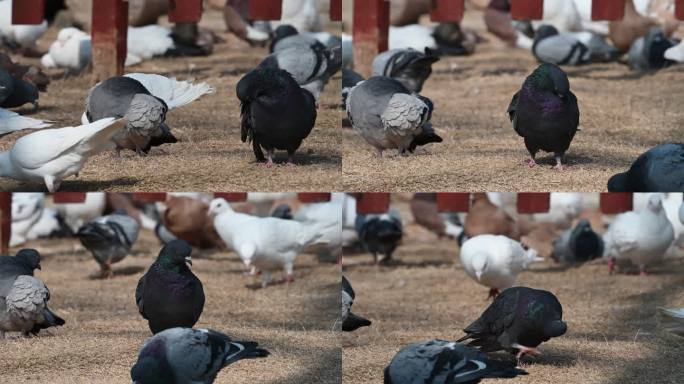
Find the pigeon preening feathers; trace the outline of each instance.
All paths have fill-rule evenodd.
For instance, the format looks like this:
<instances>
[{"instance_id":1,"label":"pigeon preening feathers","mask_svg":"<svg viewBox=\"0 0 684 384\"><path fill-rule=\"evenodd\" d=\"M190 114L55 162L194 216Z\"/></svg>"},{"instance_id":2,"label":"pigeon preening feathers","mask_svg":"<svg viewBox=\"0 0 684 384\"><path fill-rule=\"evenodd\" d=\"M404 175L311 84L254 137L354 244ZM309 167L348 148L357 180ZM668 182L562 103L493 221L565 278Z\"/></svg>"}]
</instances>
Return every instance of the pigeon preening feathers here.
<instances>
[{"instance_id":1,"label":"pigeon preening feathers","mask_svg":"<svg viewBox=\"0 0 684 384\"><path fill-rule=\"evenodd\" d=\"M125 214L115 213L100 218L84 225L79 229L76 235L84 246L92 253L96 261L100 264L101 270L101 277L112 277L113 273L111 265L122 260L125 256L129 254L133 245L136 241L138 237L140 226L136 220Z\"/></svg>"},{"instance_id":2,"label":"pigeon preening feathers","mask_svg":"<svg viewBox=\"0 0 684 384\"><path fill-rule=\"evenodd\" d=\"M37 335L41 329L46 329L50 327L64 325L65 321L54 313L46 306L50 298L50 293L44 283L35 277L28 275L20 275L13 279L9 291L0 294L0 339L3 339L5 332L21 332L24 336L33 335Z\"/></svg>"},{"instance_id":3,"label":"pigeon preening feathers","mask_svg":"<svg viewBox=\"0 0 684 384\"><path fill-rule=\"evenodd\" d=\"M221 369L242 359L261 358L269 355L268 351L259 347L256 342L235 341L226 335L209 329L196 329L176 327L162 331L146 340L140 350L137 361L131 369L131 378L135 384L149 384L162 383L166 384L213 383Z\"/></svg>"},{"instance_id":4,"label":"pigeon preening feathers","mask_svg":"<svg viewBox=\"0 0 684 384\"><path fill-rule=\"evenodd\" d=\"M192 327L198 320L202 312L205 300L202 283L191 271L185 263L191 264L191 246L183 240L173 240L162 248L158 257L138 283L135 294L135 298L140 314L147 320L151 331L155 334L169 328L178 327Z\"/></svg>"},{"instance_id":5,"label":"pigeon preening feathers","mask_svg":"<svg viewBox=\"0 0 684 384\"><path fill-rule=\"evenodd\" d=\"M564 169L561 163L562 157L568 149L579 125L579 110L576 97L571 91L567 76L559 67L553 64L543 63L536 68L533 73L526 78L520 90L514 94L507 110L514 129L523 139L531 158L527 162L530 167L536 165L535 156L541 150L554 153L556 164L554 168L560 170Z\"/></svg>"},{"instance_id":6,"label":"pigeon preening feathers","mask_svg":"<svg viewBox=\"0 0 684 384\"><path fill-rule=\"evenodd\" d=\"M656 146L641 154L631 166L628 171L614 175L609 179L607 187L610 192L684 192L684 143L668 143Z\"/></svg>"},{"instance_id":7,"label":"pigeon preening feathers","mask_svg":"<svg viewBox=\"0 0 684 384\"><path fill-rule=\"evenodd\" d=\"M411 93L417 93L421 92L424 83L432 72L432 65L439 60L439 56L434 52L428 48L423 52L408 48L410 49L396 49L383 52L374 58L372 65L373 75L386 76L397 80L408 89Z\"/></svg>"},{"instance_id":8,"label":"pigeon preening feathers","mask_svg":"<svg viewBox=\"0 0 684 384\"><path fill-rule=\"evenodd\" d=\"M442 138L435 133L430 121L434 106L430 99L419 95L414 95L403 85L397 80L383 76L373 76L352 88L348 93L346 107L347 115L354 129L371 145L375 148L381 157L384 150L394 148L402 155L415 150L417 146L427 144L431 142L441 142Z\"/></svg>"},{"instance_id":9,"label":"pigeon preening feathers","mask_svg":"<svg viewBox=\"0 0 684 384\"><path fill-rule=\"evenodd\" d=\"M384 371L384 384L439 384L478 383L485 378L510 378L526 374L524 370L516 368L512 362L492 360L485 354L473 348L456 342L435 339L409 345L401 349L394 357Z\"/></svg>"},{"instance_id":10,"label":"pigeon preening feathers","mask_svg":"<svg viewBox=\"0 0 684 384\"><path fill-rule=\"evenodd\" d=\"M532 47L532 52L539 61L559 65L578 65L595 62L606 62L615 61L620 55L620 51L616 48L605 42L603 38L591 32L566 32L560 33L553 25L542 25L536 30L534 43Z\"/></svg>"},{"instance_id":11,"label":"pigeon preening feathers","mask_svg":"<svg viewBox=\"0 0 684 384\"><path fill-rule=\"evenodd\" d=\"M524 287L513 287L505 290L499 294L479 318L463 330L467 335L456 341L460 342L470 339L469 345L477 347L483 352L490 352L505 350L517 354L518 360L525 354L538 354L536 347L551 338L563 335L567 329L566 323L562 321L562 307L559 301L551 292Z\"/></svg>"},{"instance_id":12,"label":"pigeon preening feathers","mask_svg":"<svg viewBox=\"0 0 684 384\"><path fill-rule=\"evenodd\" d=\"M350 332L362 327L371 325L371 321L357 315L351 312L351 308L355 298L355 293L350 283L345 276L342 276L342 330L346 332Z\"/></svg>"},{"instance_id":13,"label":"pigeon preening feathers","mask_svg":"<svg viewBox=\"0 0 684 384\"><path fill-rule=\"evenodd\" d=\"M355 225L358 237L365 250L372 254L376 263L386 263L391 261L393 253L400 243L403 235L403 224L398 212L391 209L388 213L382 214L377 214L357 215Z\"/></svg>"},{"instance_id":14,"label":"pigeon preening feathers","mask_svg":"<svg viewBox=\"0 0 684 384\"><path fill-rule=\"evenodd\" d=\"M258 67L245 75L238 83L236 89L237 96L241 103L241 142L251 142L256 159L260 162L266 161L262 148L266 150L268 159L267 166L273 165L273 150L286 150L288 154L288 162L293 164L295 152L314 127L317 115L314 97L308 90L302 89L287 71L276 69Z\"/></svg>"},{"instance_id":15,"label":"pigeon preening feathers","mask_svg":"<svg viewBox=\"0 0 684 384\"><path fill-rule=\"evenodd\" d=\"M602 237L592 230L590 222L586 219L581 219L574 228L566 230L560 237L553 242L553 252L551 256L555 261L564 264L578 264L602 257L604 249L604 245Z\"/></svg>"}]
</instances>

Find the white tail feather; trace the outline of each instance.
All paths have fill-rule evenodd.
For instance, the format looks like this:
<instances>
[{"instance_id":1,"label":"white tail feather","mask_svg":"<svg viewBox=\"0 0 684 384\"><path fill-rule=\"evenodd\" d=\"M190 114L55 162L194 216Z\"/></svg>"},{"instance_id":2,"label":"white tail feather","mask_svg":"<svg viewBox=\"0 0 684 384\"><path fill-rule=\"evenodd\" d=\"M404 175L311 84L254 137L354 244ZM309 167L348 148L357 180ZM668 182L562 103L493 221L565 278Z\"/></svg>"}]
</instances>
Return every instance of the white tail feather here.
<instances>
[{"instance_id":1,"label":"white tail feather","mask_svg":"<svg viewBox=\"0 0 684 384\"><path fill-rule=\"evenodd\" d=\"M156 74L130 73L125 75L138 81L153 95L162 99L165 101L169 109L177 108L186 105L204 95L214 93L215 89L206 83L202 83L194 84L188 81L178 81L174 78L169 78Z\"/></svg>"},{"instance_id":2,"label":"white tail feather","mask_svg":"<svg viewBox=\"0 0 684 384\"><path fill-rule=\"evenodd\" d=\"M46 121L22 116L14 112L3 109L0 109L0 136L16 131L27 129L36 129L51 127L51 123Z\"/></svg>"}]
</instances>

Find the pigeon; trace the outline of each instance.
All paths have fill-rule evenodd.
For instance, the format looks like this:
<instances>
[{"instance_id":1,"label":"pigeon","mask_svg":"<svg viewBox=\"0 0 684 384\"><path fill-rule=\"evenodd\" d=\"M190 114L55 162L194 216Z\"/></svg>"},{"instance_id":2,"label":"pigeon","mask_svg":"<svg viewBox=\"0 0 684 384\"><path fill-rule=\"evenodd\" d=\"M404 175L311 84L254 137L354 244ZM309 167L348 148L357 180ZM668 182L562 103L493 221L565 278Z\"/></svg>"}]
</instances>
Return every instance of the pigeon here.
<instances>
[{"instance_id":1,"label":"pigeon","mask_svg":"<svg viewBox=\"0 0 684 384\"><path fill-rule=\"evenodd\" d=\"M73 175L77 175L89 157L93 156L102 151L114 135L126 127L127 119L106 118L86 125L56 129L46 129L23 136L16 141L10 150L0 153L0 176L29 182L44 183L48 191L52 193L58 190L63 179ZM35 148L42 148L36 152Z\"/></svg>"},{"instance_id":2,"label":"pigeon","mask_svg":"<svg viewBox=\"0 0 684 384\"><path fill-rule=\"evenodd\" d=\"M514 240L519 240L521 235L518 223L503 209L493 204L485 193L476 193L472 195L472 202L468 213L465 218L464 235L460 239L461 243L468 238L484 234L502 235Z\"/></svg>"},{"instance_id":3,"label":"pigeon","mask_svg":"<svg viewBox=\"0 0 684 384\"><path fill-rule=\"evenodd\" d=\"M615 217L603 237L605 248L603 257L608 259L609 272L612 273L618 260L627 259L639 267L642 276L647 274L646 269L647 265L661 258L674 240L674 229L663 208L662 196L656 194L649 196L647 207L637 212L632 211L623 213Z\"/></svg>"},{"instance_id":4,"label":"pigeon","mask_svg":"<svg viewBox=\"0 0 684 384\"><path fill-rule=\"evenodd\" d=\"M38 103L39 95L38 88L32 83L23 79L16 77L4 68L0 68L0 107L5 108L11 108L20 107L27 103L33 104L35 110L38 108Z\"/></svg>"},{"instance_id":5,"label":"pigeon","mask_svg":"<svg viewBox=\"0 0 684 384\"><path fill-rule=\"evenodd\" d=\"M684 337L684 308L675 309L671 309L659 307L661 322L661 327L670 332L680 336Z\"/></svg>"},{"instance_id":6,"label":"pigeon","mask_svg":"<svg viewBox=\"0 0 684 384\"><path fill-rule=\"evenodd\" d=\"M657 27L652 27L645 36L640 37L633 42L628 53L628 64L632 70L645 71L655 70L664 68L675 62L665 57L665 52L675 45L674 41L669 39L661 28Z\"/></svg>"},{"instance_id":7,"label":"pigeon","mask_svg":"<svg viewBox=\"0 0 684 384\"><path fill-rule=\"evenodd\" d=\"M602 257L604 249L604 245L602 237L592 230L590 222L586 219L581 219L573 229L568 229L557 239L553 243L553 252L551 256L555 261L564 264L578 264Z\"/></svg>"},{"instance_id":8,"label":"pigeon","mask_svg":"<svg viewBox=\"0 0 684 384\"><path fill-rule=\"evenodd\" d=\"M73 232L77 232L81 226L102 216L103 216L107 203L107 194L103 192L87 192L84 201L79 203L58 203L54 205L60 215ZM113 196L111 193L109 197Z\"/></svg>"},{"instance_id":9,"label":"pigeon","mask_svg":"<svg viewBox=\"0 0 684 384\"><path fill-rule=\"evenodd\" d=\"M344 68L342 70L342 107L344 108L346 105L346 101L349 93L351 89L359 83L365 80L360 74L350 69Z\"/></svg>"},{"instance_id":10,"label":"pigeon","mask_svg":"<svg viewBox=\"0 0 684 384\"><path fill-rule=\"evenodd\" d=\"M234 250L240 257L247 267L253 267L262 271L262 286L267 285L271 279L271 271L279 268L283 268L284 281L289 282L294 281L293 268L296 256L310 245L323 242L322 238L327 231L327 227L318 223L308 224L271 217L263 218L235 212L224 198L218 198L211 201L208 213L214 217L214 225L219 235L228 247Z\"/></svg>"},{"instance_id":11,"label":"pigeon","mask_svg":"<svg viewBox=\"0 0 684 384\"><path fill-rule=\"evenodd\" d=\"M158 235L165 244L175 238L179 238L187 241L190 245L203 249L219 247L220 248L226 248L214 227L213 219L208 216L209 207L207 203L198 199L184 196L170 196L165 203L166 209L163 213L163 222L157 227Z\"/></svg>"},{"instance_id":12,"label":"pigeon","mask_svg":"<svg viewBox=\"0 0 684 384\"><path fill-rule=\"evenodd\" d=\"M451 213L439 213L437 208L436 197L436 193L415 193L411 199L410 206L415 222L438 235L440 238L446 236L453 239L457 239L462 235L464 228L460 218L457 214Z\"/></svg>"},{"instance_id":13,"label":"pigeon","mask_svg":"<svg viewBox=\"0 0 684 384\"><path fill-rule=\"evenodd\" d=\"M413 152L417 146L433 142L441 142L442 138L434 132L430 120L434 106L431 100L419 95L412 95L408 89L397 80L383 76L374 76L356 85L350 90L347 97L346 112L352 126L370 145L374 147L381 158L385 149L396 148L401 156L409 152Z\"/></svg>"},{"instance_id":14,"label":"pigeon","mask_svg":"<svg viewBox=\"0 0 684 384\"><path fill-rule=\"evenodd\" d=\"M90 251L95 259L100 264L101 270L101 277L105 278L109 278L113 276L111 265L122 260L125 256L129 254L133 245L136 241L139 234L140 226L136 220L124 213L119 212L105 216L84 225L77 231L76 235L86 249Z\"/></svg>"},{"instance_id":15,"label":"pigeon","mask_svg":"<svg viewBox=\"0 0 684 384\"><path fill-rule=\"evenodd\" d=\"M174 240L162 248L157 259L139 281L136 289L135 298L140 313L148 322L149 327L153 334L175 327L192 327L198 320L203 310L205 299L202 283L191 271L185 263L192 264L191 255L192 249L188 243L182 240Z\"/></svg>"},{"instance_id":16,"label":"pigeon","mask_svg":"<svg viewBox=\"0 0 684 384\"><path fill-rule=\"evenodd\" d=\"M321 42L314 36L306 34L300 34L298 30L294 26L287 24L281 24L273 32L271 41L269 47L269 53L290 48L296 46L301 46L305 47L316 46L316 49L321 49L325 48L325 44Z\"/></svg>"},{"instance_id":17,"label":"pigeon","mask_svg":"<svg viewBox=\"0 0 684 384\"><path fill-rule=\"evenodd\" d=\"M439 60L439 56L434 52L428 48L423 52L412 49L398 49L386 51L381 53L375 57L372 63L372 74L375 76L386 76L397 80L408 89L411 93L420 93L424 83L432 72L432 65Z\"/></svg>"},{"instance_id":18,"label":"pigeon","mask_svg":"<svg viewBox=\"0 0 684 384\"><path fill-rule=\"evenodd\" d=\"M4 339L6 332L20 332L27 337L31 334L36 336L42 329L46 329L50 327L65 325L65 320L55 314L46 306L50 298L50 293L44 283L33 276L27 275L20 275L13 280L11 287L7 293L0 296L0 339Z\"/></svg>"},{"instance_id":19,"label":"pigeon","mask_svg":"<svg viewBox=\"0 0 684 384\"><path fill-rule=\"evenodd\" d=\"M514 94L507 110L514 129L523 139L531 158L526 161L530 167L536 166L535 157L539 150L554 153L556 164L554 169L563 170L561 159L568 149L579 125L579 111L575 95L571 92L567 76L558 66L548 63L542 63L531 75L526 78L520 90Z\"/></svg>"},{"instance_id":20,"label":"pigeon","mask_svg":"<svg viewBox=\"0 0 684 384\"><path fill-rule=\"evenodd\" d=\"M543 0L543 18L540 20L532 20L533 29L537 29L542 25L552 25L561 32L570 32L587 31L604 36L609 33L609 21L592 21L592 2L589 0L575 0L571 1L565 0Z\"/></svg>"},{"instance_id":21,"label":"pigeon","mask_svg":"<svg viewBox=\"0 0 684 384\"><path fill-rule=\"evenodd\" d=\"M566 323L562 321L562 307L559 301L551 292L525 287L513 287L505 290L499 294L479 318L463 330L467 334L456 342L460 342L471 339L468 345L478 347L481 352L490 352L505 350L517 354L518 361L524 354L538 354L537 346L553 337L559 337L566 333L567 327Z\"/></svg>"},{"instance_id":22,"label":"pigeon","mask_svg":"<svg viewBox=\"0 0 684 384\"><path fill-rule=\"evenodd\" d=\"M280 204L274 208L271 214L271 217L283 219L288 220L294 220L294 218L291 207L287 204Z\"/></svg>"},{"instance_id":23,"label":"pigeon","mask_svg":"<svg viewBox=\"0 0 684 384\"><path fill-rule=\"evenodd\" d=\"M13 193L11 199L12 201L11 206L12 212L11 234L9 243L11 247L15 247L29 240L28 234L33 226L39 221L44 209L44 193Z\"/></svg>"},{"instance_id":24,"label":"pigeon","mask_svg":"<svg viewBox=\"0 0 684 384\"><path fill-rule=\"evenodd\" d=\"M57 39L51 44L47 53L42 56L41 61L41 65L45 68L65 68L67 73L78 73L90 64L92 55L91 39L90 35L74 27L64 28L58 32Z\"/></svg>"},{"instance_id":25,"label":"pigeon","mask_svg":"<svg viewBox=\"0 0 684 384\"><path fill-rule=\"evenodd\" d=\"M437 339L434 339L405 346L395 355L384 371L384 384L444 384L467 383L478 383L485 378L510 378L527 374L524 370L516 368L512 362L491 360L483 353L478 351L474 348L454 342Z\"/></svg>"},{"instance_id":26,"label":"pigeon","mask_svg":"<svg viewBox=\"0 0 684 384\"><path fill-rule=\"evenodd\" d=\"M351 312L351 307L353 304L355 297L354 291L350 283L346 277L342 275L342 330L345 332L350 332L362 327L371 325L371 321L359 316L358 316Z\"/></svg>"},{"instance_id":27,"label":"pigeon","mask_svg":"<svg viewBox=\"0 0 684 384\"><path fill-rule=\"evenodd\" d=\"M465 47L470 45L474 46L474 41L470 41L477 37L464 33L460 27L454 23L442 23L435 26L427 26L419 24L411 24L403 26L390 26L388 32L388 46L389 50L396 50L411 49L422 52L427 48L440 55L466 55L472 53L473 47ZM451 33L452 29L456 29L456 33ZM446 31L450 33L443 33Z\"/></svg>"},{"instance_id":28,"label":"pigeon","mask_svg":"<svg viewBox=\"0 0 684 384\"><path fill-rule=\"evenodd\" d=\"M514 285L518 274L527 268L531 263L545 260L538 256L537 251L505 236L484 234L473 237L464 242L460 250L460 258L461 264L467 274L478 283L490 288L489 297L496 297L502 289L508 288Z\"/></svg>"},{"instance_id":29,"label":"pigeon","mask_svg":"<svg viewBox=\"0 0 684 384\"><path fill-rule=\"evenodd\" d=\"M258 347L258 343L254 342L235 341L225 334L209 329L197 329L174 327L158 333L146 340L139 352L138 358L131 370L131 377L134 384L148 384L163 383L168 384L213 383L221 369L242 359L260 358L269 356L269 351Z\"/></svg>"},{"instance_id":30,"label":"pigeon","mask_svg":"<svg viewBox=\"0 0 684 384\"><path fill-rule=\"evenodd\" d=\"M315 124L317 115L314 96L308 90L300 88L297 83L287 71L269 68L258 67L245 75L238 83L236 89L237 96L241 103L241 142L251 142L256 160L263 163L266 159L261 148L266 149L268 160L265 165L270 168L273 164L273 153L276 149L288 151L288 164L294 164L294 153L300 147L302 142L311 132Z\"/></svg>"},{"instance_id":31,"label":"pigeon","mask_svg":"<svg viewBox=\"0 0 684 384\"><path fill-rule=\"evenodd\" d=\"M652 148L640 155L627 171L612 176L608 181L607 187L610 192L684 192L684 143L666 143Z\"/></svg>"},{"instance_id":32,"label":"pigeon","mask_svg":"<svg viewBox=\"0 0 684 384\"><path fill-rule=\"evenodd\" d=\"M47 121L22 116L14 112L0 108L0 137L4 136L10 133L26 129L40 129L49 127L53 124Z\"/></svg>"},{"instance_id":33,"label":"pigeon","mask_svg":"<svg viewBox=\"0 0 684 384\"><path fill-rule=\"evenodd\" d=\"M0 67L8 72L17 79L25 80L36 87L40 92L45 92L50 82L50 78L37 67L32 65L24 65L14 62L11 57L4 53L0 53Z\"/></svg>"},{"instance_id":34,"label":"pigeon","mask_svg":"<svg viewBox=\"0 0 684 384\"><path fill-rule=\"evenodd\" d=\"M47 29L48 25L47 21L45 20L38 24L12 24L12 5L14 0L2 0L0 3L0 42L3 42L11 48L23 48L24 51L29 50L33 51L37 50L36 41L41 38Z\"/></svg>"},{"instance_id":35,"label":"pigeon","mask_svg":"<svg viewBox=\"0 0 684 384\"><path fill-rule=\"evenodd\" d=\"M35 269L42 269L40 264L41 258L39 252L34 249L26 248L17 252L15 256L0 256L0 296L6 296L11 288L14 281L18 276L24 275L33 276Z\"/></svg>"},{"instance_id":36,"label":"pigeon","mask_svg":"<svg viewBox=\"0 0 684 384\"><path fill-rule=\"evenodd\" d=\"M403 224L400 215L396 210L390 209L390 211L384 214L370 214L364 215L360 214L356 216L356 221L355 226L359 239L365 250L373 255L375 263L385 264L391 261L393 252L395 251L401 241L403 234Z\"/></svg>"},{"instance_id":37,"label":"pigeon","mask_svg":"<svg viewBox=\"0 0 684 384\"><path fill-rule=\"evenodd\" d=\"M539 62L549 63L557 65L580 65L589 63L610 62L617 60L621 54L619 50L609 44L601 37L590 32L568 32L560 33L554 26L548 25L542 25L536 32L532 52Z\"/></svg>"}]
</instances>

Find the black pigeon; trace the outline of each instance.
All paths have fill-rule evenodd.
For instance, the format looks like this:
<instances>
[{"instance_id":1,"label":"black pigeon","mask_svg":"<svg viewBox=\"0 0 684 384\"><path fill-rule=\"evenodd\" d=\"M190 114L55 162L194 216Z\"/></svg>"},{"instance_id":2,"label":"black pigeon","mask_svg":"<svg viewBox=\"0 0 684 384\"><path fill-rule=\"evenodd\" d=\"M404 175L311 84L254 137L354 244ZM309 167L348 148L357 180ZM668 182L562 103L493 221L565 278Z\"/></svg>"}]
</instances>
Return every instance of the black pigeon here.
<instances>
[{"instance_id":1,"label":"black pigeon","mask_svg":"<svg viewBox=\"0 0 684 384\"><path fill-rule=\"evenodd\" d=\"M241 142L251 141L256 158L260 163L266 160L262 148L266 149L268 159L267 166L273 166L273 153L276 149L288 151L288 162L292 164L295 151L299 148L302 142L310 133L314 126L317 116L314 96L308 91L301 88L287 71L276 69L258 67L245 75L238 83L236 89L237 96L241 103Z\"/></svg>"},{"instance_id":2,"label":"black pigeon","mask_svg":"<svg viewBox=\"0 0 684 384\"><path fill-rule=\"evenodd\" d=\"M567 150L578 128L579 122L579 111L575 95L571 92L567 76L558 66L544 62L529 76L525 80L520 90L515 93L507 110L514 129L524 139L525 145L531 157L527 162L531 167L536 166L535 157L539 150L554 153L556 162L555 169L562 170L561 158Z\"/></svg>"},{"instance_id":3,"label":"black pigeon","mask_svg":"<svg viewBox=\"0 0 684 384\"><path fill-rule=\"evenodd\" d=\"M355 226L359 239L365 250L372 253L376 263L388 263L392 258L392 254L398 246L403 236L403 227L401 219L396 212L391 211L388 213L379 215L375 214L365 215L357 215ZM378 254L382 255L379 259Z\"/></svg>"},{"instance_id":4,"label":"black pigeon","mask_svg":"<svg viewBox=\"0 0 684 384\"><path fill-rule=\"evenodd\" d=\"M468 334L456 342L472 339L468 345L478 347L483 352L489 352L504 350L517 354L518 359L525 354L538 354L536 347L543 342L555 337L563 335L567 329L566 323L562 321L562 307L558 300L551 292L524 287L511 287L500 293L478 319L463 330Z\"/></svg>"},{"instance_id":5,"label":"black pigeon","mask_svg":"<svg viewBox=\"0 0 684 384\"><path fill-rule=\"evenodd\" d=\"M385 76L393 78L402 83L411 93L420 93L424 83L432 72L432 65L439 60L439 56L427 47L424 52L422 52L410 48L406 49L397 49L386 51L376 56L372 63L373 75Z\"/></svg>"},{"instance_id":6,"label":"black pigeon","mask_svg":"<svg viewBox=\"0 0 684 384\"><path fill-rule=\"evenodd\" d=\"M17 276L24 275L34 276L34 269L41 269L40 261L41 259L39 252L34 249L22 249L14 256L0 256L0 296L4 296L8 292Z\"/></svg>"},{"instance_id":7,"label":"black pigeon","mask_svg":"<svg viewBox=\"0 0 684 384\"><path fill-rule=\"evenodd\" d=\"M191 272L186 263L192 264L190 255L192 250L191 246L184 240L174 240L165 245L162 249L157 259L151 266L145 275L139 280L136 290L135 299L141 315L147 320L151 331L155 334L166 329L176 327L192 327L198 320L202 312L205 300L202 282Z\"/></svg>"},{"instance_id":8,"label":"black pigeon","mask_svg":"<svg viewBox=\"0 0 684 384\"><path fill-rule=\"evenodd\" d=\"M22 79L17 78L3 68L0 68L0 107L5 108L11 108L20 107L27 103L32 103L36 109L37 108L39 95L38 88L34 85Z\"/></svg>"},{"instance_id":9,"label":"black pigeon","mask_svg":"<svg viewBox=\"0 0 684 384\"><path fill-rule=\"evenodd\" d=\"M88 223L80 227L76 235L86 249L90 251L95 259L100 264L101 270L101 277L112 277L113 273L111 265L122 260L125 256L129 254L133 245L138 237L140 227L137 221L124 213L116 213L99 218L94 221Z\"/></svg>"},{"instance_id":10,"label":"black pigeon","mask_svg":"<svg viewBox=\"0 0 684 384\"><path fill-rule=\"evenodd\" d=\"M527 374L524 370L516 368L512 362L492 360L483 353L471 347L459 343L435 339L409 345L403 348L398 352L384 371L384 384L435 384L478 383L485 378L510 378Z\"/></svg>"},{"instance_id":11,"label":"black pigeon","mask_svg":"<svg viewBox=\"0 0 684 384\"><path fill-rule=\"evenodd\" d=\"M586 219L581 219L574 228L566 231L557 239L553 242L553 252L551 256L556 262L567 264L578 264L602 257L604 248L602 237L592 230L590 222Z\"/></svg>"},{"instance_id":12,"label":"black pigeon","mask_svg":"<svg viewBox=\"0 0 684 384\"><path fill-rule=\"evenodd\" d=\"M658 145L641 154L631 166L628 171L614 175L609 179L607 187L609 192L684 192L684 143L670 143Z\"/></svg>"},{"instance_id":13,"label":"black pigeon","mask_svg":"<svg viewBox=\"0 0 684 384\"><path fill-rule=\"evenodd\" d=\"M362 327L371 325L371 321L356 315L350 311L355 298L355 294L350 283L345 276L342 276L342 330L346 332L350 332Z\"/></svg>"},{"instance_id":14,"label":"black pigeon","mask_svg":"<svg viewBox=\"0 0 684 384\"><path fill-rule=\"evenodd\" d=\"M242 359L261 358L269 355L268 351L258 347L257 342L234 341L226 335L209 329L194 329L177 327L168 329L153 336L146 341L139 352L138 359L131 370L131 378L135 384L170 384L213 383L219 371L225 367Z\"/></svg>"},{"instance_id":15,"label":"black pigeon","mask_svg":"<svg viewBox=\"0 0 684 384\"><path fill-rule=\"evenodd\" d=\"M666 50L678 43L668 38L660 27L652 27L645 36L640 37L633 42L628 53L628 63L631 69L641 71L648 71L662 69L676 62L667 59L663 56Z\"/></svg>"},{"instance_id":16,"label":"black pigeon","mask_svg":"<svg viewBox=\"0 0 684 384\"><path fill-rule=\"evenodd\" d=\"M274 208L271 214L271 218L272 217L289 220L293 220L293 216L291 207L287 204L280 204Z\"/></svg>"}]
</instances>

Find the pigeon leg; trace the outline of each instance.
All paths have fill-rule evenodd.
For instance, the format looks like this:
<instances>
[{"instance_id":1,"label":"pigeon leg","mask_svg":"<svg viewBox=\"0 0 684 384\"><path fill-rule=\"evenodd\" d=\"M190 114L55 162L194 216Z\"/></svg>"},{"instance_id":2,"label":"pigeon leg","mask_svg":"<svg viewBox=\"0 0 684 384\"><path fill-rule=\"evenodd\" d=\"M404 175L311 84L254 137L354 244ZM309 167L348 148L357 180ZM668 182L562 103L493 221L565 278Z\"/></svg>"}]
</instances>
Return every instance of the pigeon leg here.
<instances>
[{"instance_id":1,"label":"pigeon leg","mask_svg":"<svg viewBox=\"0 0 684 384\"><path fill-rule=\"evenodd\" d=\"M566 167L568 166L563 166L561 162L561 159L562 155L560 154L555 154L556 165L552 168L559 171L561 171L568 168Z\"/></svg>"},{"instance_id":2,"label":"pigeon leg","mask_svg":"<svg viewBox=\"0 0 684 384\"><path fill-rule=\"evenodd\" d=\"M517 343L514 343L510 346L519 350L516 356L518 366L521 366L520 361L523 356L527 354L532 355L539 355L541 354L536 348L523 346Z\"/></svg>"},{"instance_id":3,"label":"pigeon leg","mask_svg":"<svg viewBox=\"0 0 684 384\"><path fill-rule=\"evenodd\" d=\"M57 189L59 185L56 181L54 176L50 175L45 175L44 177L44 181L47 189L50 193L54 193L56 189Z\"/></svg>"},{"instance_id":4,"label":"pigeon leg","mask_svg":"<svg viewBox=\"0 0 684 384\"><path fill-rule=\"evenodd\" d=\"M376 148L376 151L378 155L378 157L382 158L383 156L383 149L379 148Z\"/></svg>"},{"instance_id":5,"label":"pigeon leg","mask_svg":"<svg viewBox=\"0 0 684 384\"><path fill-rule=\"evenodd\" d=\"M288 158L287 165L290 166L296 166L296 165L294 161L294 153L290 154L288 154Z\"/></svg>"},{"instance_id":6,"label":"pigeon leg","mask_svg":"<svg viewBox=\"0 0 684 384\"><path fill-rule=\"evenodd\" d=\"M530 158L524 160L523 163L527 165L531 168L535 167L537 164L535 160L535 154L530 153Z\"/></svg>"},{"instance_id":7,"label":"pigeon leg","mask_svg":"<svg viewBox=\"0 0 684 384\"><path fill-rule=\"evenodd\" d=\"M39 104L37 100L33 102L32 101L34 111L37 111L39 107Z\"/></svg>"},{"instance_id":8,"label":"pigeon leg","mask_svg":"<svg viewBox=\"0 0 684 384\"><path fill-rule=\"evenodd\" d=\"M615 269L616 264L616 258L614 257L612 257L608 259L609 274L613 274Z\"/></svg>"},{"instance_id":9,"label":"pigeon leg","mask_svg":"<svg viewBox=\"0 0 684 384\"><path fill-rule=\"evenodd\" d=\"M488 295L487 300L492 299L494 299L500 292L501 291L497 288L491 288Z\"/></svg>"},{"instance_id":10,"label":"pigeon leg","mask_svg":"<svg viewBox=\"0 0 684 384\"><path fill-rule=\"evenodd\" d=\"M284 279L283 277L284 282L289 283L290 283L294 282L293 265L292 263L286 263L284 267Z\"/></svg>"},{"instance_id":11,"label":"pigeon leg","mask_svg":"<svg viewBox=\"0 0 684 384\"><path fill-rule=\"evenodd\" d=\"M102 271L101 276L102 278L106 278L108 279L113 277L113 272L111 266L111 260L108 260L103 264L101 266Z\"/></svg>"},{"instance_id":12,"label":"pigeon leg","mask_svg":"<svg viewBox=\"0 0 684 384\"><path fill-rule=\"evenodd\" d=\"M268 168L272 167L274 164L272 157L273 157L273 150L271 149L272 150L267 150L267 161L265 165Z\"/></svg>"}]
</instances>

